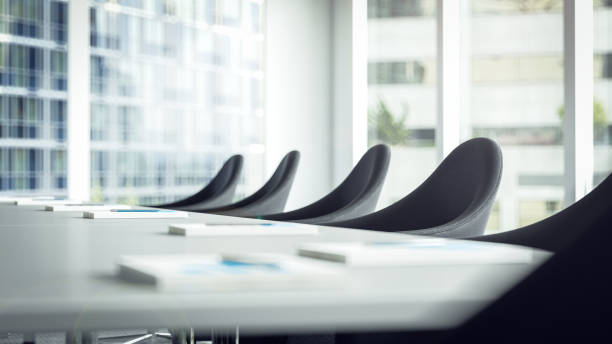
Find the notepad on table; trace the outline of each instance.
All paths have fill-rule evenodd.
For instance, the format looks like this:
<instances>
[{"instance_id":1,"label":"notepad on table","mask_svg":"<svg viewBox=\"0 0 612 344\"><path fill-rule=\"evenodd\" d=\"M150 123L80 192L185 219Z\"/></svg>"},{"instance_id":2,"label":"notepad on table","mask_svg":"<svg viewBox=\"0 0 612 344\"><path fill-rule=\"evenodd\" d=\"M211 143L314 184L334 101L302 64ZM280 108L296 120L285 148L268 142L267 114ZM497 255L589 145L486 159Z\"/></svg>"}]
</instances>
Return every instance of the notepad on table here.
<instances>
[{"instance_id":1,"label":"notepad on table","mask_svg":"<svg viewBox=\"0 0 612 344\"><path fill-rule=\"evenodd\" d=\"M0 204L7 204L14 205L19 200L31 199L35 196L17 195L12 195L10 196L0 196ZM54 199L54 197L49 196L45 196L46 199ZM39 196L37 197L41 197L43 196Z\"/></svg>"},{"instance_id":2,"label":"notepad on table","mask_svg":"<svg viewBox=\"0 0 612 344\"><path fill-rule=\"evenodd\" d=\"M194 223L174 224L169 226L168 233L173 235L190 236L267 236L306 235L314 235L318 234L318 230L316 226L287 223L266 223L248 224L222 224Z\"/></svg>"},{"instance_id":3,"label":"notepad on table","mask_svg":"<svg viewBox=\"0 0 612 344\"><path fill-rule=\"evenodd\" d=\"M413 265L442 265L508 263L526 263L532 261L532 251L524 248L508 245L495 244L469 241L432 238L424 238L401 241L359 242L333 243L307 243L300 246L297 253L302 256L332 261L357 266Z\"/></svg>"},{"instance_id":4,"label":"notepad on table","mask_svg":"<svg viewBox=\"0 0 612 344\"><path fill-rule=\"evenodd\" d=\"M189 216L187 212L171 210L153 209L112 209L107 211L87 211L83 213L83 218L96 219L141 219L164 218L185 218Z\"/></svg>"},{"instance_id":5,"label":"notepad on table","mask_svg":"<svg viewBox=\"0 0 612 344\"><path fill-rule=\"evenodd\" d=\"M247 258L239 260L231 260L218 255L144 255L142 256L121 256L118 264L119 278L129 281L153 285L159 290L169 292L190 292L256 290L283 290L340 287L343 277L342 271L332 267L324 266L303 258L285 255L276 255L272 261L271 256L267 254L264 262L250 255L252 262Z\"/></svg>"},{"instance_id":6,"label":"notepad on table","mask_svg":"<svg viewBox=\"0 0 612 344\"><path fill-rule=\"evenodd\" d=\"M34 198L30 199L19 200L14 203L18 206L28 206L37 205L42 206L53 205L76 204L82 203L81 201L70 199L38 199Z\"/></svg>"},{"instance_id":7,"label":"notepad on table","mask_svg":"<svg viewBox=\"0 0 612 344\"><path fill-rule=\"evenodd\" d=\"M0 204L4 204L15 205L20 201L22 202L33 201L48 201L55 200L59 199L53 196L3 196L1 197L0 198ZM63 199L65 198L60 198Z\"/></svg>"},{"instance_id":8,"label":"notepad on table","mask_svg":"<svg viewBox=\"0 0 612 344\"><path fill-rule=\"evenodd\" d=\"M108 211L114 209L131 209L131 206L127 205L115 205L95 204L91 204L83 203L81 204L78 203L74 204L49 205L45 206L45 211L104 211L104 210Z\"/></svg>"}]
</instances>

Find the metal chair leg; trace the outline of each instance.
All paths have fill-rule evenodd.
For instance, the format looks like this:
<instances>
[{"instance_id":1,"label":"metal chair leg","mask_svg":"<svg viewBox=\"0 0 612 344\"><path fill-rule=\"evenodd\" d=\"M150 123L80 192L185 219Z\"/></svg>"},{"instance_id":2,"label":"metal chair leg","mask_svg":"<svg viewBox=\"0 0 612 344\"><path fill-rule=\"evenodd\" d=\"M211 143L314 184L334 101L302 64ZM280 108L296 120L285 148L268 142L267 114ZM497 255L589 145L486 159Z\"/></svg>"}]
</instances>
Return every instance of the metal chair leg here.
<instances>
[{"instance_id":1,"label":"metal chair leg","mask_svg":"<svg viewBox=\"0 0 612 344\"><path fill-rule=\"evenodd\" d=\"M190 328L188 329L171 329L169 330L171 337L172 344L195 344L194 328Z\"/></svg>"},{"instance_id":2,"label":"metal chair leg","mask_svg":"<svg viewBox=\"0 0 612 344\"><path fill-rule=\"evenodd\" d=\"M218 330L212 329L211 332L212 344L239 344L239 326L236 326L236 328L232 330Z\"/></svg>"}]
</instances>

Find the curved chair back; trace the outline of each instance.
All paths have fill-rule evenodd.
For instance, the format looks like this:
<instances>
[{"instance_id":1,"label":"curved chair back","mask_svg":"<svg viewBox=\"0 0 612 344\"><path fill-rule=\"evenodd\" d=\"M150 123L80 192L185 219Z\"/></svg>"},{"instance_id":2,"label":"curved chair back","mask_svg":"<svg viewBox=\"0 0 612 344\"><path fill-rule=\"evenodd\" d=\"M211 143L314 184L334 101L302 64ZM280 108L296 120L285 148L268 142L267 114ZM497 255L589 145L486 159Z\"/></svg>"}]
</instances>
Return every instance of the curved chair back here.
<instances>
[{"instance_id":1,"label":"curved chair back","mask_svg":"<svg viewBox=\"0 0 612 344\"><path fill-rule=\"evenodd\" d=\"M410 234L429 235L459 238L483 234L500 181L502 172L502 154L498 145L492 140L485 138L476 138L467 141L455 148L442 162L429 178L410 194L397 202L375 213L346 221L328 223L324 225L392 232L405 232Z\"/></svg>"},{"instance_id":2,"label":"curved chair back","mask_svg":"<svg viewBox=\"0 0 612 344\"><path fill-rule=\"evenodd\" d=\"M297 168L299 163L300 155L299 151L290 151L282 160L274 173L266 183L256 192L240 201L230 205L215 208L199 209L198 212L212 213L224 215L247 217L253 217L263 213L282 211L286 204L293 182Z\"/></svg>"},{"instance_id":3,"label":"curved chair back","mask_svg":"<svg viewBox=\"0 0 612 344\"><path fill-rule=\"evenodd\" d=\"M521 228L495 234L470 238L474 240L522 245L557 252L581 234L592 229L594 225L603 219L612 224L612 175L608 175L600 184L584 197L569 207L543 220Z\"/></svg>"},{"instance_id":4,"label":"curved chair back","mask_svg":"<svg viewBox=\"0 0 612 344\"><path fill-rule=\"evenodd\" d=\"M171 203L153 206L153 207L175 209L189 209L192 207L216 207L226 205L232 202L242 169L244 160L242 155L234 155L227 160L214 178L204 187L200 191L193 195L184 199Z\"/></svg>"},{"instance_id":5,"label":"curved chair back","mask_svg":"<svg viewBox=\"0 0 612 344\"><path fill-rule=\"evenodd\" d=\"M609 246L612 240L610 203L611 177L608 177L601 190L607 190L607 217L600 213L601 207L593 211L597 216L582 217L588 214L582 206L597 205L591 202L597 198L603 203L602 193L598 191L594 197L580 205L576 211L571 210L572 215L576 215L576 220L565 224L559 222L554 235L564 231L571 231L576 235L567 240L558 252L520 283L459 328L450 336L448 342L459 343L473 343L494 342L515 343L522 340L545 342L599 342L601 338L609 337L610 308L612 304L612 281L606 272L612 259L612 251ZM578 225L581 220L587 220L586 226ZM570 219L565 214L557 218ZM548 237L554 241L554 236Z\"/></svg>"},{"instance_id":6,"label":"curved chair back","mask_svg":"<svg viewBox=\"0 0 612 344\"><path fill-rule=\"evenodd\" d=\"M307 206L290 212L260 216L263 219L283 221L290 221L315 224L350 219L370 213L375 210L388 168L390 157L390 150L386 145L380 144L369 149L360 160L343 182L325 197Z\"/></svg>"}]
</instances>

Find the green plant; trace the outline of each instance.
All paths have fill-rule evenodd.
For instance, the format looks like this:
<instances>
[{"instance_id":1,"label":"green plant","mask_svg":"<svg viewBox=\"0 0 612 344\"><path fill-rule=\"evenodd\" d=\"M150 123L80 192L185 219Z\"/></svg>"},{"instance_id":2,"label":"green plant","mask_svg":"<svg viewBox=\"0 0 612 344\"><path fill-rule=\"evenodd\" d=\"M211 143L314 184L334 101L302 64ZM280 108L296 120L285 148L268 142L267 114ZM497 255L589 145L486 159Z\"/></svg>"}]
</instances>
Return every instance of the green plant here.
<instances>
[{"instance_id":1,"label":"green plant","mask_svg":"<svg viewBox=\"0 0 612 344\"><path fill-rule=\"evenodd\" d=\"M606 111L600 101L594 99L593 104L593 122L594 128L600 130L604 129L608 126L609 122ZM557 113L561 121L563 121L564 115L564 106L560 105L557 110Z\"/></svg>"},{"instance_id":2,"label":"green plant","mask_svg":"<svg viewBox=\"0 0 612 344\"><path fill-rule=\"evenodd\" d=\"M91 196L91 201L95 203L102 203L104 200L103 191L101 186L97 179L95 179L93 187L92 185Z\"/></svg>"},{"instance_id":3,"label":"green plant","mask_svg":"<svg viewBox=\"0 0 612 344\"><path fill-rule=\"evenodd\" d=\"M410 132L410 130L405 127L406 115L404 114L398 119L391 113L384 101L380 100L375 108L370 110L368 116L370 132L369 137L377 141L393 145L407 145Z\"/></svg>"}]
</instances>

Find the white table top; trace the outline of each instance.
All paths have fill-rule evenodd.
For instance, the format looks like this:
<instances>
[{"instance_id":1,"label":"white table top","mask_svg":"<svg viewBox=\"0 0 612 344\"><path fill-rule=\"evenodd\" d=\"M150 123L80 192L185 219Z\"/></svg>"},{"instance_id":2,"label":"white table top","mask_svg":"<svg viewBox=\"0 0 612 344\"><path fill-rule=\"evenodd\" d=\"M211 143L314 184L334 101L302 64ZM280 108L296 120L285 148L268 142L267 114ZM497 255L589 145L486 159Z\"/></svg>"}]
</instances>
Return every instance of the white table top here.
<instances>
[{"instance_id":1,"label":"white table top","mask_svg":"<svg viewBox=\"0 0 612 344\"><path fill-rule=\"evenodd\" d=\"M145 286L127 283L116 278L116 260L119 255L134 254L199 254L225 252L269 252L294 254L299 244L307 242L360 241L389 241L406 239L407 235L326 227L319 227L319 235L294 237L182 237L167 235L168 223L204 222L208 219L228 219L235 223L235 218L193 213L187 219L83 219L80 212L46 212L39 206L22 207L2 205L0 211L0 332L17 331L54 331L150 328L231 328L239 324L241 333L283 333L312 330L378 330L387 329L418 330L451 328L460 324L516 283L548 257L548 253L534 250L534 262L527 264L510 264L349 268L346 288L334 290L266 292L262 291L238 292L213 292L197 294L167 294Z\"/></svg>"}]
</instances>

